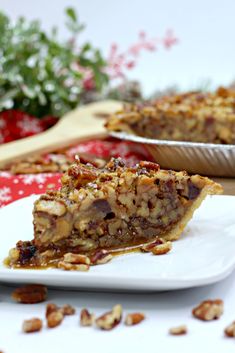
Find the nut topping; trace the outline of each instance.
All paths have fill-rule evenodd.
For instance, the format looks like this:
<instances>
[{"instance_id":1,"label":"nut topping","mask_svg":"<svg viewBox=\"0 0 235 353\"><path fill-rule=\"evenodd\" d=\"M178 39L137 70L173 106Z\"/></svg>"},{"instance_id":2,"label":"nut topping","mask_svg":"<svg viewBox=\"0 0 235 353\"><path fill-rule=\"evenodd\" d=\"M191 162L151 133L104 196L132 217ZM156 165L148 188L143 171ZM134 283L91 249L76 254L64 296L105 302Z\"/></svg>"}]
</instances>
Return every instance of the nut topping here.
<instances>
[{"instance_id":1,"label":"nut topping","mask_svg":"<svg viewBox=\"0 0 235 353\"><path fill-rule=\"evenodd\" d=\"M42 320L38 318L32 318L32 319L24 321L22 327L23 332L27 333L31 333L40 331L42 328Z\"/></svg>"},{"instance_id":2,"label":"nut topping","mask_svg":"<svg viewBox=\"0 0 235 353\"><path fill-rule=\"evenodd\" d=\"M68 271L83 271L81 272L88 271L90 267L90 266L86 264L72 264L64 261L60 261L58 264L58 268Z\"/></svg>"},{"instance_id":3,"label":"nut topping","mask_svg":"<svg viewBox=\"0 0 235 353\"><path fill-rule=\"evenodd\" d=\"M70 263L73 264L85 264L90 265L90 259L86 255L70 253L66 253L64 256L64 262Z\"/></svg>"},{"instance_id":4,"label":"nut topping","mask_svg":"<svg viewBox=\"0 0 235 353\"><path fill-rule=\"evenodd\" d=\"M96 251L91 257L91 263L94 265L104 264L112 260L113 256L106 250L104 249L103 249Z\"/></svg>"},{"instance_id":5,"label":"nut topping","mask_svg":"<svg viewBox=\"0 0 235 353\"><path fill-rule=\"evenodd\" d=\"M48 328L53 328L61 324L62 320L63 320L64 316L61 311L56 311L51 313L50 313L47 318L47 324Z\"/></svg>"},{"instance_id":6,"label":"nut topping","mask_svg":"<svg viewBox=\"0 0 235 353\"><path fill-rule=\"evenodd\" d=\"M182 326L173 327L169 329L169 334L174 335L183 335L187 334L187 326L185 325L180 325Z\"/></svg>"},{"instance_id":7,"label":"nut topping","mask_svg":"<svg viewBox=\"0 0 235 353\"><path fill-rule=\"evenodd\" d=\"M47 290L46 286L33 284L34 285L28 285L15 289L11 295L14 300L20 303L27 304L33 304L42 302L46 300L47 296Z\"/></svg>"},{"instance_id":8,"label":"nut topping","mask_svg":"<svg viewBox=\"0 0 235 353\"><path fill-rule=\"evenodd\" d=\"M97 327L103 330L110 330L117 326L120 322L122 318L122 306L118 304L113 307L112 311L108 312L97 318L95 322Z\"/></svg>"},{"instance_id":9,"label":"nut topping","mask_svg":"<svg viewBox=\"0 0 235 353\"><path fill-rule=\"evenodd\" d=\"M224 332L227 337L235 337L235 321L233 321L230 325L225 328Z\"/></svg>"},{"instance_id":10,"label":"nut topping","mask_svg":"<svg viewBox=\"0 0 235 353\"><path fill-rule=\"evenodd\" d=\"M223 314L223 301L219 299L215 299L217 300L208 300L204 301L201 303L195 308L192 311L193 316L201 320L205 321L209 321L217 319Z\"/></svg>"},{"instance_id":11,"label":"nut topping","mask_svg":"<svg viewBox=\"0 0 235 353\"><path fill-rule=\"evenodd\" d=\"M131 326L139 324L139 323L145 319L145 315L142 313L131 313L126 316L125 323L127 326Z\"/></svg>"},{"instance_id":12,"label":"nut topping","mask_svg":"<svg viewBox=\"0 0 235 353\"><path fill-rule=\"evenodd\" d=\"M95 318L94 314L92 314L86 309L82 309L80 315L80 325L85 327L86 326L92 326L93 323Z\"/></svg>"}]
</instances>

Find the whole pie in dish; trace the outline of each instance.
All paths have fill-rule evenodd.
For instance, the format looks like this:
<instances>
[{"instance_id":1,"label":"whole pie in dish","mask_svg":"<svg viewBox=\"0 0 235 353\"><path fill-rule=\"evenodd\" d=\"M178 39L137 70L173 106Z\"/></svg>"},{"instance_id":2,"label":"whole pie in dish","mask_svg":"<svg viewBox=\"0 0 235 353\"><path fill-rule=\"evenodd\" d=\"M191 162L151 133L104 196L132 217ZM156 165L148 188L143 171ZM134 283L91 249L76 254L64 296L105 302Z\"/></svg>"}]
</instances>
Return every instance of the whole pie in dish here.
<instances>
[{"instance_id":1,"label":"whole pie in dish","mask_svg":"<svg viewBox=\"0 0 235 353\"><path fill-rule=\"evenodd\" d=\"M82 164L78 159L63 176L61 191L50 191L43 195L35 202L33 212L34 240L25 242L19 241L14 249L10 250L9 264L16 267L27 266L46 266L58 263L66 253L92 255L101 248L113 252L142 245L153 241L158 235L167 240L177 240L195 211L207 194L218 194L222 192L222 187L208 178L197 175L190 176L185 172L176 172L169 170L161 170L159 165L151 162L143 161L133 167L127 167L122 160L119 158L110 160L104 168L100 169L90 164Z\"/></svg>"},{"instance_id":2,"label":"whole pie in dish","mask_svg":"<svg viewBox=\"0 0 235 353\"><path fill-rule=\"evenodd\" d=\"M110 117L106 124L108 131L122 131L148 138L166 140L227 144L235 144L235 91L229 90L224 88L220 88L214 93L192 92L163 97L155 102L140 104L125 105L123 109Z\"/></svg>"}]
</instances>

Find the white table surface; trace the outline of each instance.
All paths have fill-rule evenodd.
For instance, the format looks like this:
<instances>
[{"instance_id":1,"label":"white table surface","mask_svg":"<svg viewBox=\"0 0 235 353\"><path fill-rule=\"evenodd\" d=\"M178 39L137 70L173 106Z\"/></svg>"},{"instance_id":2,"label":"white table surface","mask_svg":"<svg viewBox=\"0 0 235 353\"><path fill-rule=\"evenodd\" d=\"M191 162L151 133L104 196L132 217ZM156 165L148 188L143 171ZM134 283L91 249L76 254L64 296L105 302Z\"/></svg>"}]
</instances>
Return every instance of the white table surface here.
<instances>
[{"instance_id":1,"label":"white table surface","mask_svg":"<svg viewBox=\"0 0 235 353\"><path fill-rule=\"evenodd\" d=\"M226 326L235 319L235 272L224 280L216 284L192 289L168 292L158 292L145 294L137 293L108 293L49 290L48 301L61 305L68 303L76 307L77 315L66 317L60 327L52 329L44 328L40 333L25 334L20 331L23 320L36 316L43 318L45 310L45 303L30 305L17 304L12 301L10 295L13 287L0 286L0 348L5 353L63 353L78 352L113 353L128 352L133 353L154 352L169 353L174 352L205 353L232 353L235 348L235 339L224 337L223 331ZM127 327L122 324L108 332L101 331L95 328L83 328L79 326L79 315L81 308L86 307L98 315L108 310L117 303L123 304L124 313L140 311L146 314L146 320L135 327ZM211 322L202 322L193 318L191 314L192 308L202 300L220 298L225 301L225 311L221 319ZM169 327L187 324L189 331L186 336L169 336L168 331Z\"/></svg>"}]
</instances>

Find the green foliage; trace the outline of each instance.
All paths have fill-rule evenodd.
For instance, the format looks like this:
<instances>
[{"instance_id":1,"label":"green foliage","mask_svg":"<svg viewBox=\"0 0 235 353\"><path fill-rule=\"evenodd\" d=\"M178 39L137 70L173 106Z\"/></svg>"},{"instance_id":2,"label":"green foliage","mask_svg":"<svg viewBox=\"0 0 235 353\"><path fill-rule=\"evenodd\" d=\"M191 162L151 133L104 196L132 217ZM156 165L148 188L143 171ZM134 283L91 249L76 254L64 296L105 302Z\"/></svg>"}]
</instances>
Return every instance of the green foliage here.
<instances>
[{"instance_id":1,"label":"green foliage","mask_svg":"<svg viewBox=\"0 0 235 353\"><path fill-rule=\"evenodd\" d=\"M68 111L74 108L79 102L84 91L83 84L83 74L78 66L88 68L93 71L95 90L100 91L108 82L108 76L104 73L104 69L107 65L99 50L92 47L91 43L86 43L76 50L76 43L77 35L84 29L84 25L80 23L76 12L71 8L66 8L66 25L72 36L67 42L60 42L57 37L57 28L53 28L50 35L43 31L39 21L27 21L23 18L19 18L13 26L8 17L0 12L0 111L13 108L22 110L39 117L47 115L61 116Z\"/></svg>"}]
</instances>

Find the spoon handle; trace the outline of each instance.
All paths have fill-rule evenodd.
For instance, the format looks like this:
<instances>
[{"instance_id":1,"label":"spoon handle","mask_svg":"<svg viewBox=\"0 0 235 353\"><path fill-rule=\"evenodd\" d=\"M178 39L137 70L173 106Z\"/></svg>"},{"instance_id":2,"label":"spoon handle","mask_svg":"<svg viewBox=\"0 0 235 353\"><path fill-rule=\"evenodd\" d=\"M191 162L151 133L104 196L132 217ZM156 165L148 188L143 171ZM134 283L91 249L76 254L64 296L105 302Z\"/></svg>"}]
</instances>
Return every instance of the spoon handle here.
<instances>
[{"instance_id":1,"label":"spoon handle","mask_svg":"<svg viewBox=\"0 0 235 353\"><path fill-rule=\"evenodd\" d=\"M102 102L93 103L80 107L68 113L53 127L46 131L34 136L25 138L17 141L8 143L0 146L0 168L4 167L7 163L22 159L31 155L36 155L46 153L57 150L57 149L67 147L79 141L94 138L105 137L107 133L104 127L104 119L101 118L101 115L107 115L121 108L122 104L120 102L112 101L100 101Z\"/></svg>"}]
</instances>

